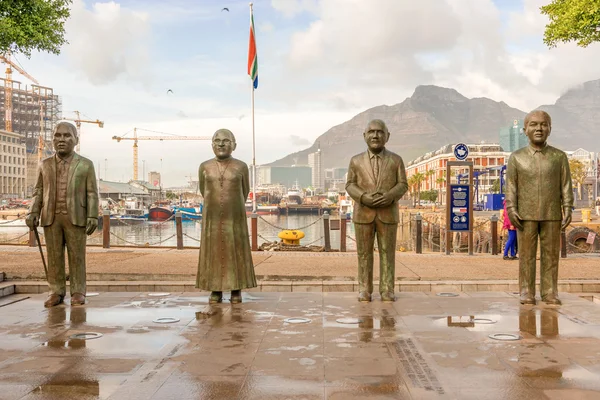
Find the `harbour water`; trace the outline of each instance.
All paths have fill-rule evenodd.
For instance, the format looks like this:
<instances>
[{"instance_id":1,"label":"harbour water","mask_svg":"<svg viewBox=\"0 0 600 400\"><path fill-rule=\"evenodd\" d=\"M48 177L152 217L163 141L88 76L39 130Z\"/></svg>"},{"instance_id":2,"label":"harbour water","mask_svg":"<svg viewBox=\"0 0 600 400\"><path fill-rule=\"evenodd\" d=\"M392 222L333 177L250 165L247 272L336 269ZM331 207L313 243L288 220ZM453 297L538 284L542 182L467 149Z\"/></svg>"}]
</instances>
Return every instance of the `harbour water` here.
<instances>
[{"instance_id":1,"label":"harbour water","mask_svg":"<svg viewBox=\"0 0 600 400\"><path fill-rule=\"evenodd\" d=\"M300 229L305 233L305 237L301 240L301 245L324 245L323 234L324 230L322 217L315 215L261 215L258 219L258 241L259 245L266 241L281 241L276 235L283 229ZM176 227L174 221L158 222L148 221L140 224L116 226L111 226L111 245L166 246L176 246ZM197 247L200 241L202 220L198 221L182 221L184 246ZM0 243L21 243L26 240L28 229L23 225L19 227L8 227L0 225ZM340 230L330 230L332 249L339 249L340 243ZM88 238L88 244L102 245L102 235L99 231ZM347 222L347 235L354 237L354 228L352 223ZM347 249L352 251L356 248L353 240L347 238ZM249 233L250 231L251 218L247 218ZM331 216L331 220L339 217ZM44 229L39 229L41 235Z\"/></svg>"}]
</instances>

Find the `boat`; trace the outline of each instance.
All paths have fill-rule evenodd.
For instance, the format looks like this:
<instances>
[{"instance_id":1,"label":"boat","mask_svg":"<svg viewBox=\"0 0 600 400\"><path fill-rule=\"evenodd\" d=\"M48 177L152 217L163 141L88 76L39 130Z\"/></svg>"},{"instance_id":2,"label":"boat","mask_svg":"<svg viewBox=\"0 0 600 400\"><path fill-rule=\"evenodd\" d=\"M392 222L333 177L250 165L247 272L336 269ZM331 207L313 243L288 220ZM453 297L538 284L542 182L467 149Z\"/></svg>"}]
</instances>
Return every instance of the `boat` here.
<instances>
[{"instance_id":1,"label":"boat","mask_svg":"<svg viewBox=\"0 0 600 400\"><path fill-rule=\"evenodd\" d=\"M297 180L294 185L290 188L285 196L284 196L286 205L287 204L298 204L298 205L302 204L304 198L304 194L302 190L299 185L298 181Z\"/></svg>"},{"instance_id":2,"label":"boat","mask_svg":"<svg viewBox=\"0 0 600 400\"><path fill-rule=\"evenodd\" d=\"M257 204L257 209L256 213L259 215L279 215L279 208L277 204ZM246 214L248 215L252 214L253 209L253 205L252 200L248 200L245 204L246 210Z\"/></svg>"},{"instance_id":3,"label":"boat","mask_svg":"<svg viewBox=\"0 0 600 400\"><path fill-rule=\"evenodd\" d=\"M167 220L173 216L174 214L173 210L167 207L161 206L154 206L149 209L149 213L148 220L151 221L163 221Z\"/></svg>"},{"instance_id":4,"label":"boat","mask_svg":"<svg viewBox=\"0 0 600 400\"><path fill-rule=\"evenodd\" d=\"M202 217L202 206L198 207L190 207L174 206L173 208L173 212L181 212L182 220L200 220Z\"/></svg>"}]
</instances>

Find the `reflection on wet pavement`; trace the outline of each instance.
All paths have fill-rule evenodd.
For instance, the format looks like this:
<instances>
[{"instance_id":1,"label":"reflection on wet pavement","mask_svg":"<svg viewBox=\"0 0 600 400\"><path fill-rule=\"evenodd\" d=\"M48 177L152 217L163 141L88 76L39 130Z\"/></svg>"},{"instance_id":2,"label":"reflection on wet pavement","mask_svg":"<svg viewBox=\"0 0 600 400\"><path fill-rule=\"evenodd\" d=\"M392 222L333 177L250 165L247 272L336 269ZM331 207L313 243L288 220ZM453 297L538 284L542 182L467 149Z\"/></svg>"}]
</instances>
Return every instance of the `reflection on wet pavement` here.
<instances>
[{"instance_id":1,"label":"reflection on wet pavement","mask_svg":"<svg viewBox=\"0 0 600 400\"><path fill-rule=\"evenodd\" d=\"M566 293L563 307L519 306L518 299L509 293L489 293L485 295L464 293L448 298L420 293L400 293L396 303L357 303L355 293L244 293L244 303L209 305L206 293L174 293L158 298L144 293L99 293L84 307L59 306L51 309L43 309L44 294L3 306L0 316L0 399L186 399L529 399L600 398L600 306ZM519 341L505 342L490 339L489 334L512 334L521 336ZM93 331L102 335L96 339L75 339ZM173 323L156 323L172 317Z\"/></svg>"}]
</instances>

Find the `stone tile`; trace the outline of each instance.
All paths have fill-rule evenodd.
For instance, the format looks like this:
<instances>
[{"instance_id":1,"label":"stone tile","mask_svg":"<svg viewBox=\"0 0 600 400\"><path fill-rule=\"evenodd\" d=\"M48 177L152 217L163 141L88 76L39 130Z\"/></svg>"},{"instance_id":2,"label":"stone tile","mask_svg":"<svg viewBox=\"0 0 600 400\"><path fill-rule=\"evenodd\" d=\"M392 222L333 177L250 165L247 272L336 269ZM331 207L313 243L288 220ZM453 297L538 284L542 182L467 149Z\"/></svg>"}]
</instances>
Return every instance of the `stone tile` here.
<instances>
[{"instance_id":1,"label":"stone tile","mask_svg":"<svg viewBox=\"0 0 600 400\"><path fill-rule=\"evenodd\" d=\"M352 292L354 289L354 285L351 283L342 283L324 282L322 287L322 291L325 292Z\"/></svg>"},{"instance_id":2,"label":"stone tile","mask_svg":"<svg viewBox=\"0 0 600 400\"><path fill-rule=\"evenodd\" d=\"M323 292L323 281L301 281L299 282L292 282L292 292Z\"/></svg>"},{"instance_id":3,"label":"stone tile","mask_svg":"<svg viewBox=\"0 0 600 400\"><path fill-rule=\"evenodd\" d=\"M362 376L397 376L397 363L390 355L389 357L377 358L353 357L345 357L341 358L331 357L326 357L325 368L325 379L328 384L341 380L347 377Z\"/></svg>"},{"instance_id":4,"label":"stone tile","mask_svg":"<svg viewBox=\"0 0 600 400\"><path fill-rule=\"evenodd\" d=\"M293 400L315 400L324 398L324 383L321 378L306 376L289 376L281 375L271 376L249 375L244 383L239 395L239 399L272 400L288 399Z\"/></svg>"},{"instance_id":5,"label":"stone tile","mask_svg":"<svg viewBox=\"0 0 600 400\"><path fill-rule=\"evenodd\" d=\"M475 283L464 283L460 285L463 292L475 292L479 290L479 285Z\"/></svg>"},{"instance_id":6,"label":"stone tile","mask_svg":"<svg viewBox=\"0 0 600 400\"><path fill-rule=\"evenodd\" d=\"M323 379L324 374L324 358L322 354L322 349L314 350L308 348L285 350L286 346L282 346L280 350L271 350L259 351L254 359L250 373L252 375L275 375L279 374L289 376L309 376Z\"/></svg>"},{"instance_id":7,"label":"stone tile","mask_svg":"<svg viewBox=\"0 0 600 400\"><path fill-rule=\"evenodd\" d=\"M508 291L509 289L509 284L507 283L505 284L478 284L477 286L477 290L480 291L495 292L504 291Z\"/></svg>"},{"instance_id":8,"label":"stone tile","mask_svg":"<svg viewBox=\"0 0 600 400\"><path fill-rule=\"evenodd\" d=\"M582 286L581 292L588 292L599 293L600 291L600 283L583 283Z\"/></svg>"},{"instance_id":9,"label":"stone tile","mask_svg":"<svg viewBox=\"0 0 600 400\"><path fill-rule=\"evenodd\" d=\"M292 290L292 283L290 282L272 282L268 283L262 282L261 285L261 291L264 292L291 292Z\"/></svg>"},{"instance_id":10,"label":"stone tile","mask_svg":"<svg viewBox=\"0 0 600 400\"><path fill-rule=\"evenodd\" d=\"M177 372L170 376L155 394L151 400L185 400L208 399L232 399L239 398L239 393L246 376L194 376L190 374Z\"/></svg>"},{"instance_id":11,"label":"stone tile","mask_svg":"<svg viewBox=\"0 0 600 400\"><path fill-rule=\"evenodd\" d=\"M108 291L111 292L127 292L127 285L113 284L115 285L109 285L108 287Z\"/></svg>"},{"instance_id":12,"label":"stone tile","mask_svg":"<svg viewBox=\"0 0 600 400\"><path fill-rule=\"evenodd\" d=\"M399 289L397 289L401 292L427 292L431 291L431 284L427 283L400 283L399 285Z\"/></svg>"}]
</instances>

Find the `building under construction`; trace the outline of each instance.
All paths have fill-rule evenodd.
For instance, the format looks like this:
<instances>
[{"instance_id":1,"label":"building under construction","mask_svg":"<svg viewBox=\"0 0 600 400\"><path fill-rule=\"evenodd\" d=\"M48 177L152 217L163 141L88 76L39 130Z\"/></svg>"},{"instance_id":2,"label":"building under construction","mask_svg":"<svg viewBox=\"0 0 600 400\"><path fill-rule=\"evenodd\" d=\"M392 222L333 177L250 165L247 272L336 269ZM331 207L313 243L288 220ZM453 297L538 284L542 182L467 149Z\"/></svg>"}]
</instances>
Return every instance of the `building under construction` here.
<instances>
[{"instance_id":1,"label":"building under construction","mask_svg":"<svg viewBox=\"0 0 600 400\"><path fill-rule=\"evenodd\" d=\"M8 81L0 77L0 107L2 111L0 115L0 128L17 133L21 135L26 145L28 154L37 154L40 133L42 133L45 142L50 139L51 133L57 121L61 119L62 115L61 98L54 94L52 88L35 85L23 85L17 80ZM12 84L12 129L7 129L6 106L6 94L8 86Z\"/></svg>"},{"instance_id":2,"label":"building under construction","mask_svg":"<svg viewBox=\"0 0 600 400\"><path fill-rule=\"evenodd\" d=\"M40 134L42 135L44 151L41 158L51 154L50 142L53 128L62 117L62 108L60 96L55 95L52 88L36 85L23 85L18 81L0 78L0 128L20 135L20 142L26 146L27 158L27 180L25 194L28 196L32 194L39 157L38 151ZM6 97L7 92L12 94L12 112L8 116Z\"/></svg>"}]
</instances>

